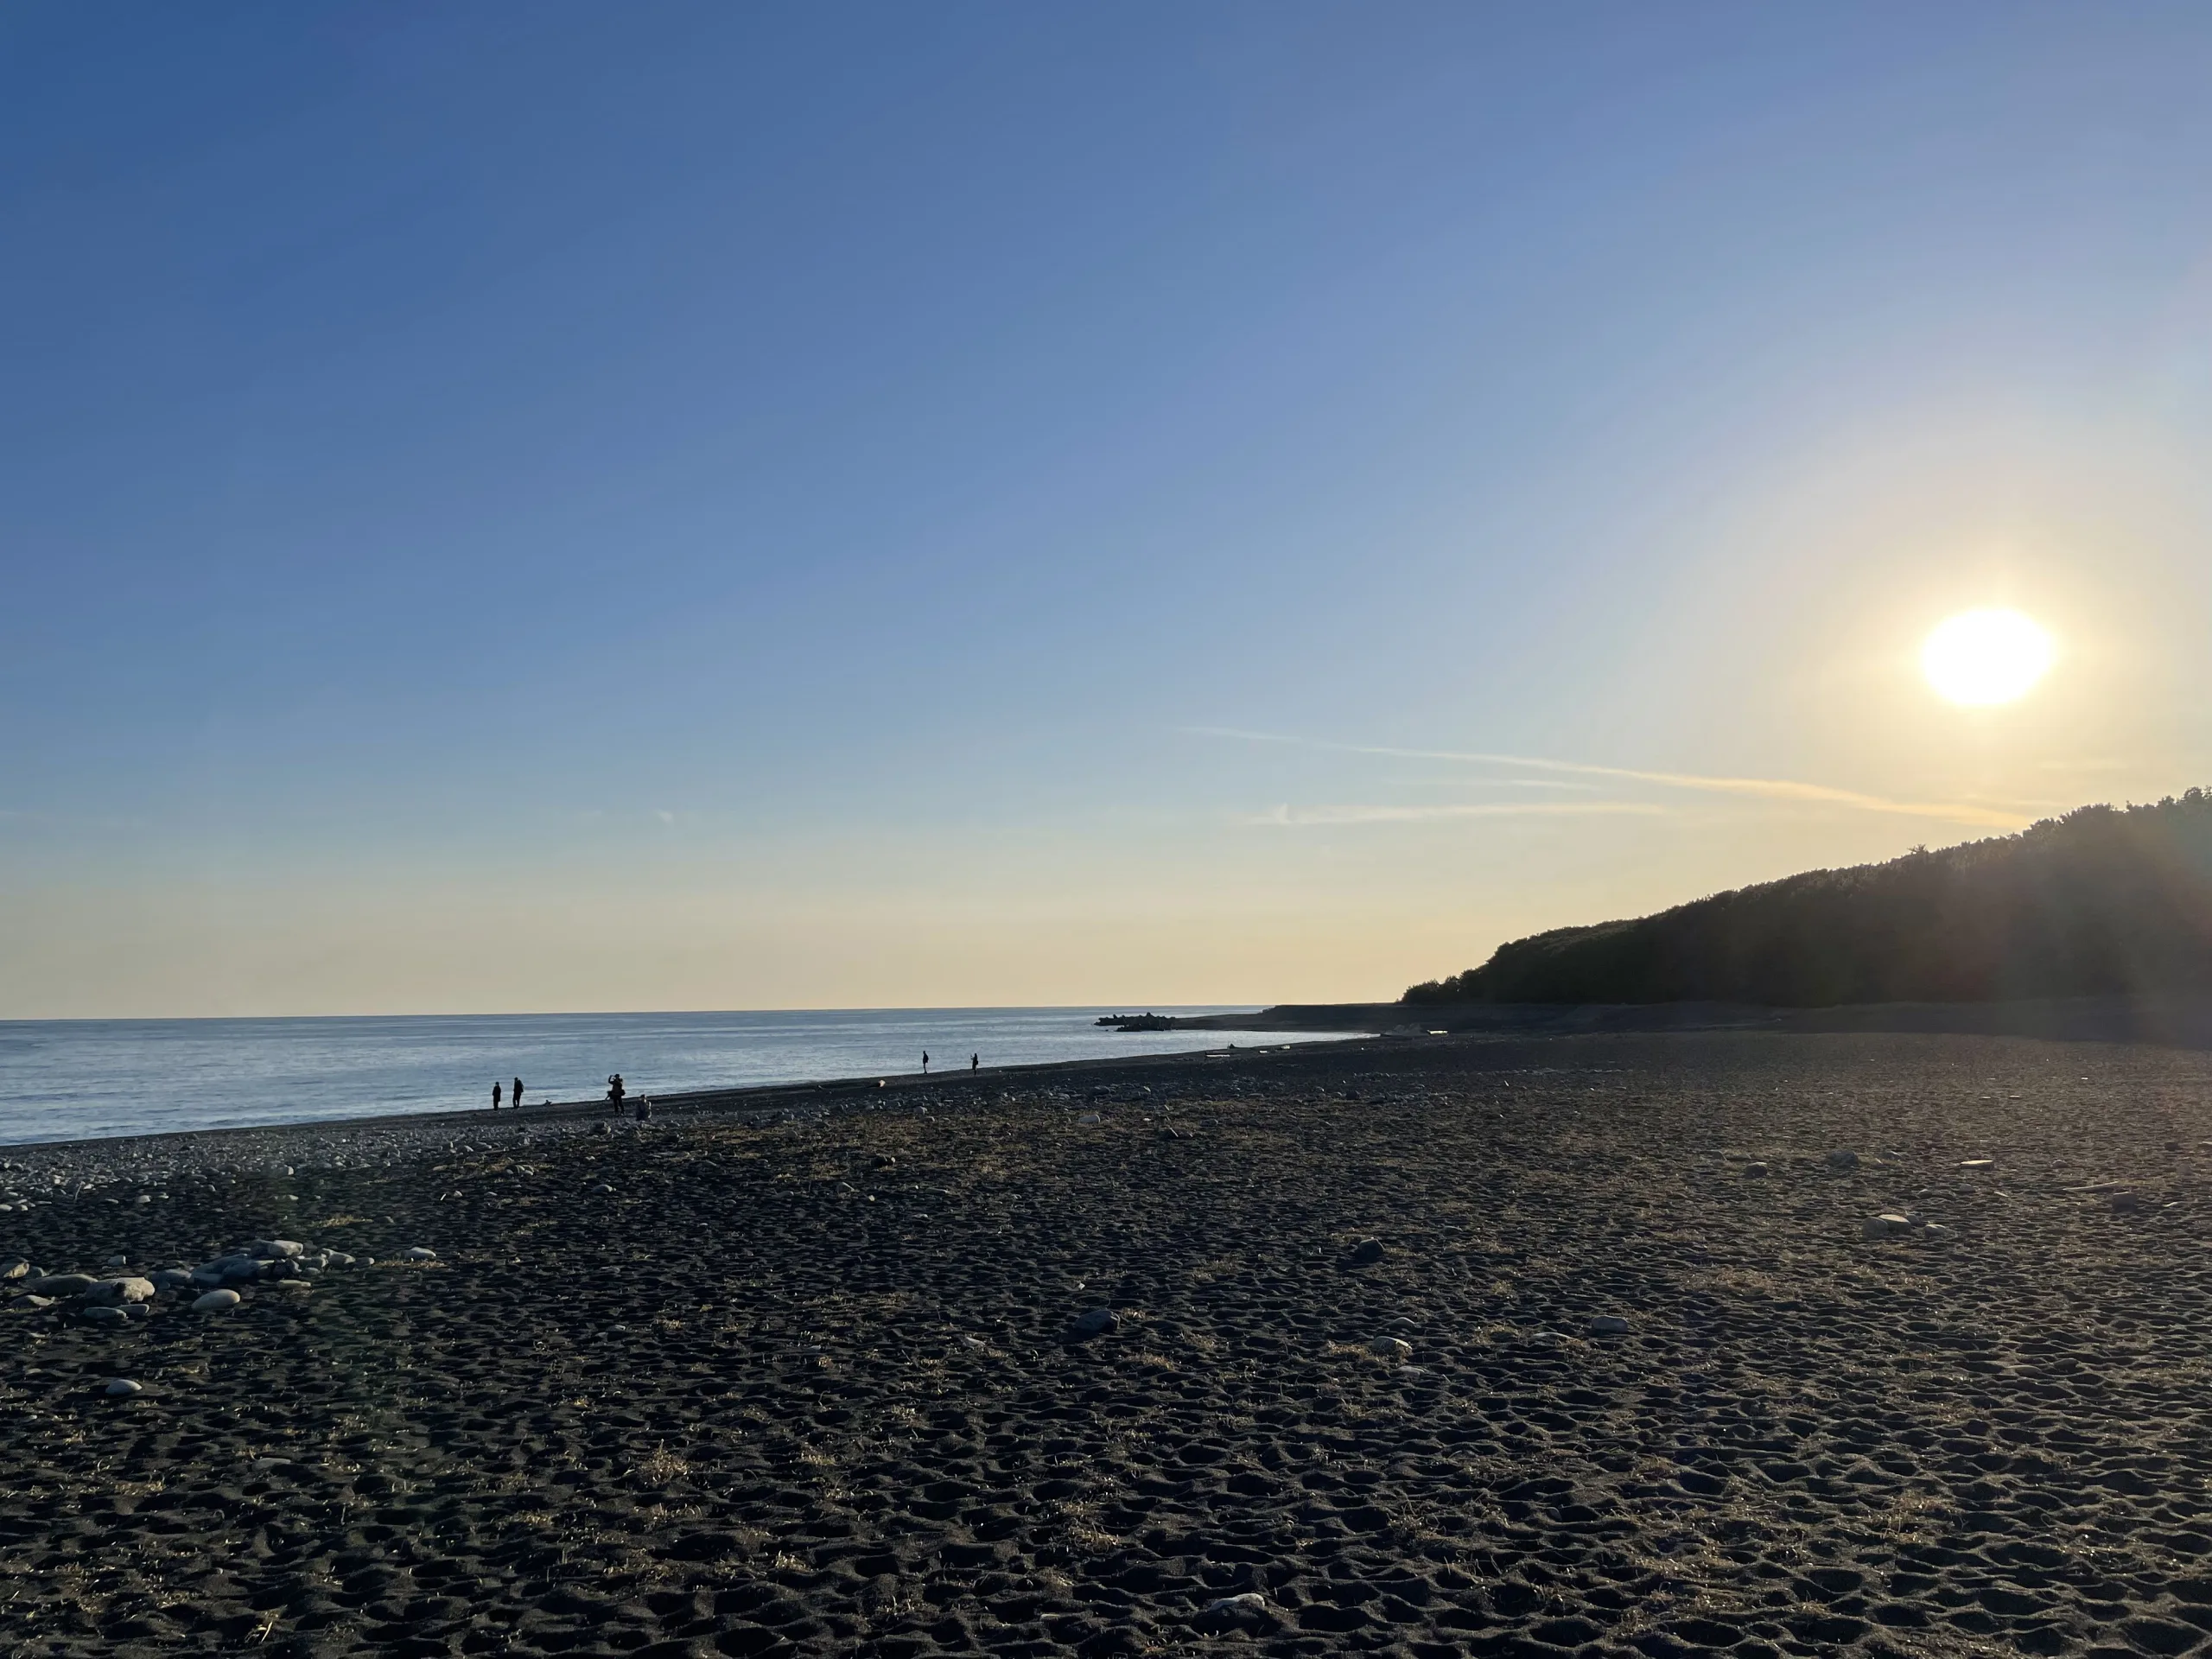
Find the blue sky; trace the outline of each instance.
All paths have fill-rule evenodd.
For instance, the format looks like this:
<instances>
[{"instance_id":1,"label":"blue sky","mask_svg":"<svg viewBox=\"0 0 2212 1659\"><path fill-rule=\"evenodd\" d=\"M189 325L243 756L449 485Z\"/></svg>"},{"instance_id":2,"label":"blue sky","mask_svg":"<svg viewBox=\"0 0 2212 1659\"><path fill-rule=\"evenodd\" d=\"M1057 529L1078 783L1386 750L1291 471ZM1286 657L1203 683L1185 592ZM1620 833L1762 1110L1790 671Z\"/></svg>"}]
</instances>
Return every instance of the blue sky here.
<instances>
[{"instance_id":1,"label":"blue sky","mask_svg":"<svg viewBox=\"0 0 2212 1659\"><path fill-rule=\"evenodd\" d=\"M588 7L16 8L0 15L0 1015L1306 999L1388 995L1535 928L1639 911L1756 879L1967 837L2072 804L2212 782L2205 454L2212 418L2212 24L2197 7ZM2019 605L2059 638L2060 667L2021 705L1971 715L1934 703L1910 663L1935 620L1982 602Z\"/></svg>"}]
</instances>

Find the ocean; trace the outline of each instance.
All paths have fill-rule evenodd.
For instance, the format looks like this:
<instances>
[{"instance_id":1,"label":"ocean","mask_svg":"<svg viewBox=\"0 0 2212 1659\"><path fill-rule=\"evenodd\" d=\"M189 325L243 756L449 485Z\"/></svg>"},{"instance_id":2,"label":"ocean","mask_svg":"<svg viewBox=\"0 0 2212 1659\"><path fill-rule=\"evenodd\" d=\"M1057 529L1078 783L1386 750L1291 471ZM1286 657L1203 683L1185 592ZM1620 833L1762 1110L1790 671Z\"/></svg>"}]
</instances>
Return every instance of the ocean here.
<instances>
[{"instance_id":1,"label":"ocean","mask_svg":"<svg viewBox=\"0 0 2212 1659\"><path fill-rule=\"evenodd\" d=\"M1093 1022L1121 1007L36 1021L0 1021L0 1143L19 1143L488 1107L493 1083L522 1077L529 1102L602 1097L608 1073L620 1071L630 1095L918 1072L925 1050L934 1071L965 1070L972 1052L987 1066L1035 1063L1327 1039L1276 1033L1117 1033ZM1218 1014L1248 1010L1212 1007L1157 1008L1162 1014Z\"/></svg>"}]
</instances>

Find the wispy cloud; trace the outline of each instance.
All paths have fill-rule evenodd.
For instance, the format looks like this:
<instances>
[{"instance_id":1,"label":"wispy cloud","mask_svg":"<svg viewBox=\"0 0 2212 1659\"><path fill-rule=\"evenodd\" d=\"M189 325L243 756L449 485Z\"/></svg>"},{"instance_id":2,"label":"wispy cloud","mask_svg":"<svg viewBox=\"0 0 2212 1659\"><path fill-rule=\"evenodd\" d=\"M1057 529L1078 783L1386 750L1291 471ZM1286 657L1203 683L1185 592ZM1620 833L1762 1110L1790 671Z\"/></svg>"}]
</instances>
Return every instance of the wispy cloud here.
<instances>
[{"instance_id":1,"label":"wispy cloud","mask_svg":"<svg viewBox=\"0 0 2212 1659\"><path fill-rule=\"evenodd\" d=\"M1713 776L1604 766L1550 759L1489 753L1427 750L1337 743L1224 728L1189 728L1194 734L1401 759L1446 761L1633 781L1675 789L1835 805L1859 810L1937 820L1978 827L2018 830L2032 821L2017 812L1967 802L1910 802L1796 780Z\"/></svg>"},{"instance_id":2,"label":"wispy cloud","mask_svg":"<svg viewBox=\"0 0 2212 1659\"><path fill-rule=\"evenodd\" d=\"M1392 779L1394 785L1408 788L1465 790L1471 788L1526 790L1583 793L1596 793L1602 786L1596 783L1552 779L1485 777L1474 779L1463 774L1451 777L1417 777Z\"/></svg>"},{"instance_id":3,"label":"wispy cloud","mask_svg":"<svg viewBox=\"0 0 2212 1659\"><path fill-rule=\"evenodd\" d=\"M1650 802L1600 801L1597 802L1518 802L1455 804L1430 805L1340 804L1300 807L1282 804L1247 821L1257 824L1287 827L1397 823L1504 817L1612 816L1664 816L1668 809Z\"/></svg>"}]
</instances>

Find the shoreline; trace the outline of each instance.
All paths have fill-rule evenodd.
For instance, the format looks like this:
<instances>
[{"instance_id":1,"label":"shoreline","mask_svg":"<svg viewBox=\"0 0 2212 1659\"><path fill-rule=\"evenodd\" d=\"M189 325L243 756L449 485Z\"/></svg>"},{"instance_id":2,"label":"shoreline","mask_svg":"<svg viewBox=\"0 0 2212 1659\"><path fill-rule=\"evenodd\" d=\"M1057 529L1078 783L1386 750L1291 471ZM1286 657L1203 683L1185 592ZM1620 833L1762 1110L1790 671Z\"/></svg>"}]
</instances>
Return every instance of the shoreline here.
<instances>
[{"instance_id":1,"label":"shoreline","mask_svg":"<svg viewBox=\"0 0 2212 1659\"><path fill-rule=\"evenodd\" d=\"M1370 1034L1324 1042L1224 1046L1219 1048L1094 1058L928 1074L919 1072L730 1087L653 1094L654 1119L725 1115L735 1119L759 1113L823 1116L884 1105L921 1093L950 1104L985 1090L1040 1084L1096 1071L1109 1078L1213 1059L1249 1058L1370 1043L1403 1041ZM155 1132L0 1143L0 1166L29 1154L104 1150L122 1154L197 1150L227 1138L252 1137L258 1141L310 1140L321 1136L403 1135L412 1139L534 1130L572 1133L601 1123L633 1124L638 1095L630 1095L618 1116L604 1098L542 1103L513 1109L385 1113Z\"/></svg>"},{"instance_id":2,"label":"shoreline","mask_svg":"<svg viewBox=\"0 0 2212 1659\"><path fill-rule=\"evenodd\" d=\"M326 1047L318 1031L329 1022L252 1022L252 1032L234 1038L223 1022L165 1022L196 1029L141 1044L131 1039L35 1042L0 1078L1 1159L10 1147L316 1126L359 1128L385 1121L464 1119L490 1109L482 1092L456 1083L482 1068L489 1079L509 1067L542 1078L524 1111L536 1119L589 1110L604 1104L597 1078L618 1068L632 1077L628 1098L648 1094L659 1102L735 1101L909 1079L923 1047L952 1063L956 1046L944 1033L887 1044L879 1033L855 1039L837 1022L779 1027L759 1038L729 1023L695 1027L686 1016L642 1016L639 1031L613 1033L555 1015L553 1039L513 1034L531 1022L455 1016L462 1036L424 1039L420 1020L345 1022L357 1033ZM1255 1039L1211 1033L1122 1038L1071 1027L1060 1011L983 1011L1000 1022L958 1035L957 1063L931 1068L930 1079L965 1072L969 1047L996 1048L995 1076L1019 1076L1037 1066L1132 1061ZM1340 1040L1344 1033L1288 1033L1282 1040Z\"/></svg>"},{"instance_id":3,"label":"shoreline","mask_svg":"<svg viewBox=\"0 0 2212 1659\"><path fill-rule=\"evenodd\" d=\"M1251 1015L1167 1016L1166 1028L1174 1030L1310 1032L1368 1030L1386 1035L1431 1033L1504 1038L1757 1029L1803 1034L1846 1032L2024 1037L2051 1040L2155 1044L2212 1049L2212 994L2115 995L1950 1002L1902 1002L1797 1006L1697 1001L1632 1003L1361 1003L1273 1006Z\"/></svg>"},{"instance_id":4,"label":"shoreline","mask_svg":"<svg viewBox=\"0 0 2212 1659\"><path fill-rule=\"evenodd\" d=\"M1166 1016L1171 1030L1228 1034L1337 1033L1326 1046L1459 1039L1502 1042L1742 1031L1787 1034L1911 1034L2023 1038L2042 1040L2212 1049L2212 996L2113 996L1986 1002L1866 1004L1803 1008L1718 1003L1607 1004L1282 1004L1241 1014ZM446 1130L515 1124L552 1126L610 1116L604 1098L549 1102L492 1114L487 1108L379 1113L188 1129L0 1142L0 1160L38 1150L196 1145L209 1137ZM695 1089L651 1094L657 1111L688 1113L851 1106L871 1094L888 1099L903 1090L965 1086L968 1072L897 1073ZM1012 1086L1039 1077L1186 1064L1212 1051L1192 1050L982 1067L974 1083ZM1276 1045L1224 1046L1241 1056L1275 1052Z\"/></svg>"}]
</instances>

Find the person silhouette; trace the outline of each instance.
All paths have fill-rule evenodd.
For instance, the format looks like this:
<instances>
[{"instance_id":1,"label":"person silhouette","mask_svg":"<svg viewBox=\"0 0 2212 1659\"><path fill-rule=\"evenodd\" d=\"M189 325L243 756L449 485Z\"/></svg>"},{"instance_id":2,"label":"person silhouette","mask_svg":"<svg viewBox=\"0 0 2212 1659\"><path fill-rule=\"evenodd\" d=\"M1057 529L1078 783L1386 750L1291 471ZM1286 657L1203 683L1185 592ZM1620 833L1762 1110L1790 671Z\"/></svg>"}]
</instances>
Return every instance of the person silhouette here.
<instances>
[{"instance_id":1,"label":"person silhouette","mask_svg":"<svg viewBox=\"0 0 2212 1659\"><path fill-rule=\"evenodd\" d=\"M922 1071L924 1075L927 1075L930 1063L930 1056L925 1050L922 1055Z\"/></svg>"},{"instance_id":2,"label":"person silhouette","mask_svg":"<svg viewBox=\"0 0 2212 1659\"><path fill-rule=\"evenodd\" d=\"M979 1069L979 1053L971 1053L971 1075L975 1074Z\"/></svg>"},{"instance_id":3,"label":"person silhouette","mask_svg":"<svg viewBox=\"0 0 2212 1659\"><path fill-rule=\"evenodd\" d=\"M623 1078L619 1072L609 1076L607 1098L613 1111L617 1116L620 1116L626 1090Z\"/></svg>"},{"instance_id":4,"label":"person silhouette","mask_svg":"<svg viewBox=\"0 0 2212 1659\"><path fill-rule=\"evenodd\" d=\"M495 1081L492 1092L492 1109L496 1111L500 1109L502 1098L502 1090L500 1083Z\"/></svg>"},{"instance_id":5,"label":"person silhouette","mask_svg":"<svg viewBox=\"0 0 2212 1659\"><path fill-rule=\"evenodd\" d=\"M513 1078L511 1098L513 1108L519 1109L523 1103L524 1088L523 1080L518 1076Z\"/></svg>"}]
</instances>

